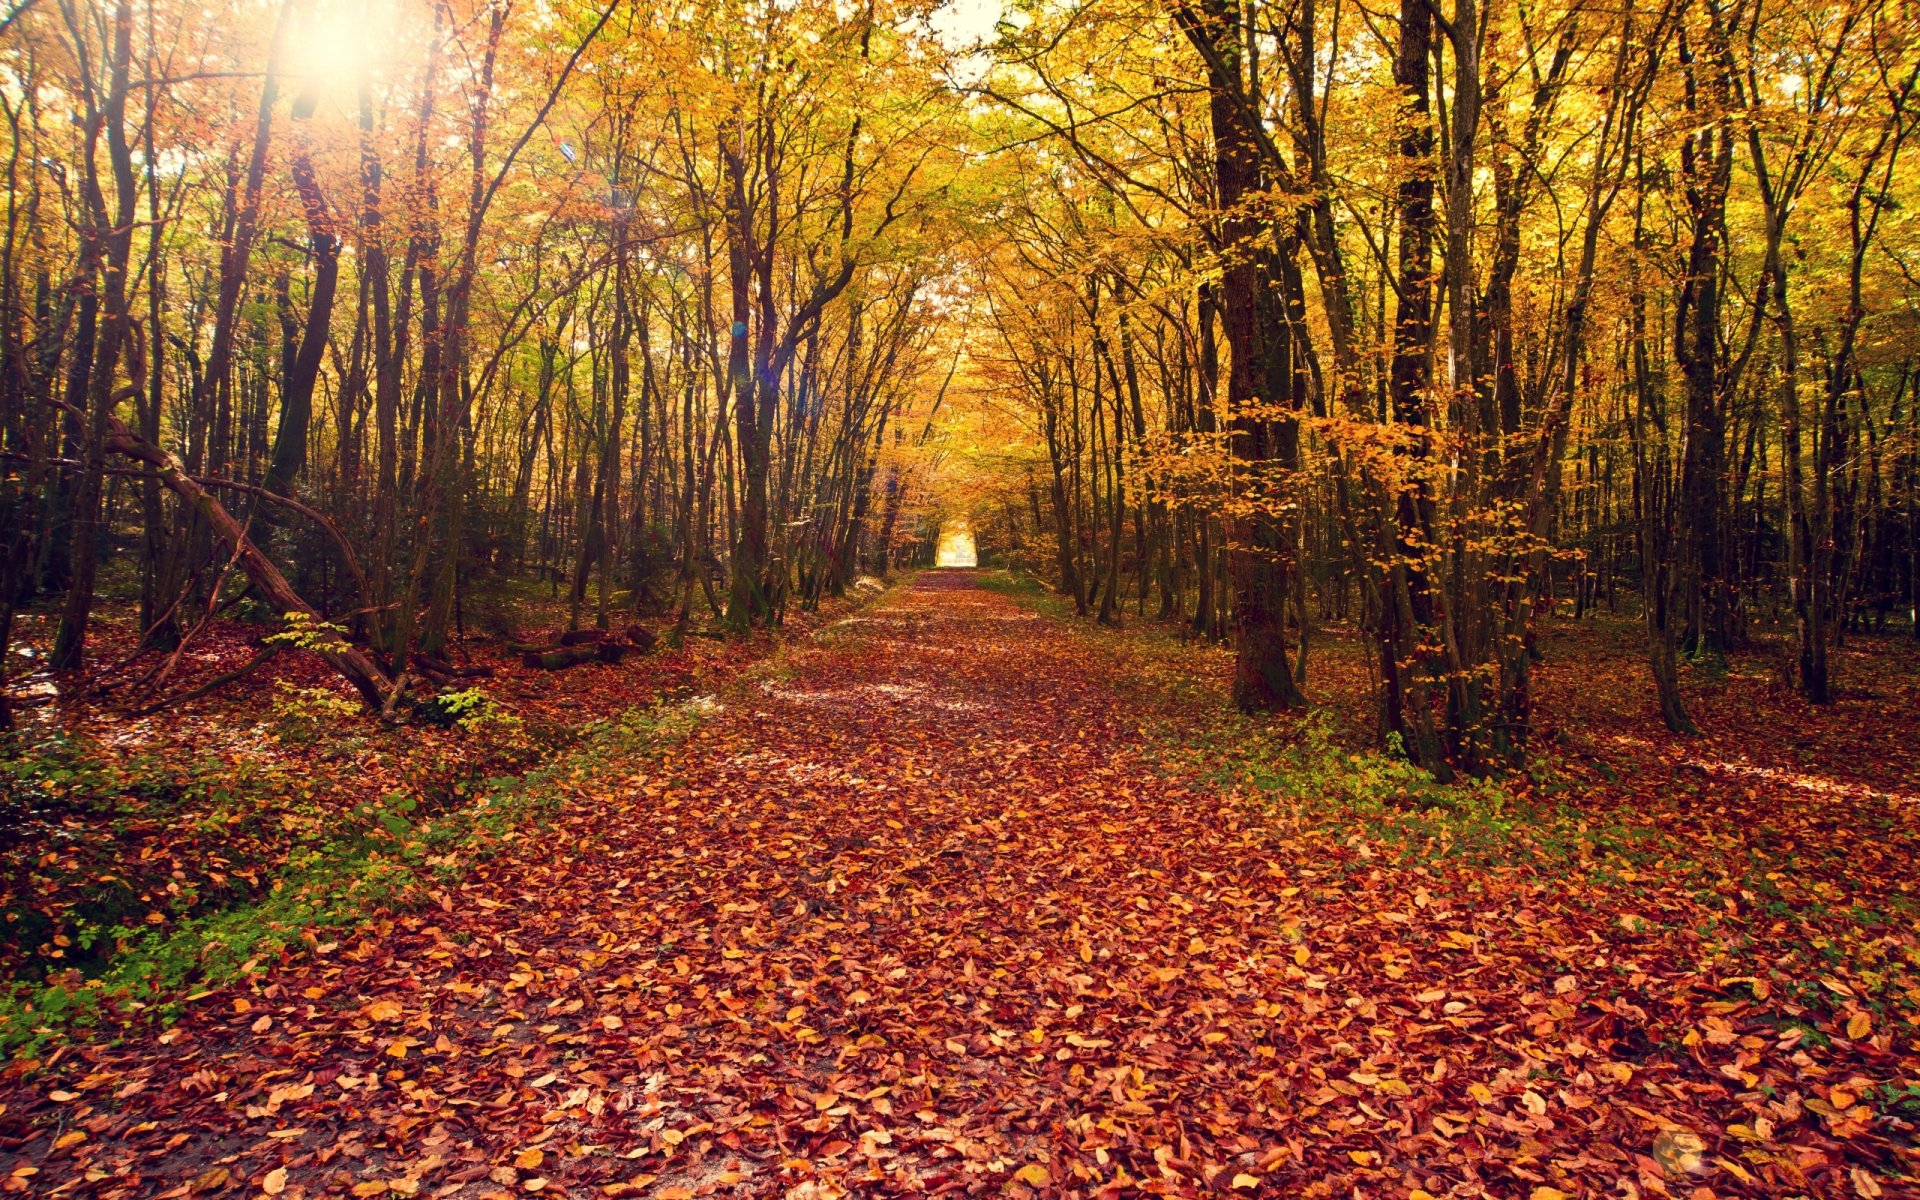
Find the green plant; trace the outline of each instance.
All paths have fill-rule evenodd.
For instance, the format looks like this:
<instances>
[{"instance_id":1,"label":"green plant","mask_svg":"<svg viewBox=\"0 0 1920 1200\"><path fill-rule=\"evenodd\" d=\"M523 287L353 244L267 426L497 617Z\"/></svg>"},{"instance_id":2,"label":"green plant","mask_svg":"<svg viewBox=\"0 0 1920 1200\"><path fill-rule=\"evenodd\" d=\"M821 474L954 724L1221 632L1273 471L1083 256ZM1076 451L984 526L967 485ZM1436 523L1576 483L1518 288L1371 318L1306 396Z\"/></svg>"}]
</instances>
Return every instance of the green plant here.
<instances>
[{"instance_id":1,"label":"green plant","mask_svg":"<svg viewBox=\"0 0 1920 1200\"><path fill-rule=\"evenodd\" d=\"M441 692L418 703L413 712L415 720L445 728L451 728L465 719L485 713L497 707L488 695L481 688L469 688L462 690Z\"/></svg>"},{"instance_id":2,"label":"green plant","mask_svg":"<svg viewBox=\"0 0 1920 1200\"><path fill-rule=\"evenodd\" d=\"M1920 1085L1899 1083L1890 1081L1876 1086L1869 1094L1875 1108L1884 1114L1905 1116L1910 1119L1920 1118Z\"/></svg>"},{"instance_id":3,"label":"green plant","mask_svg":"<svg viewBox=\"0 0 1920 1200\"><path fill-rule=\"evenodd\" d=\"M278 632L267 636L264 642L289 648L317 651L331 647L343 639L346 631L342 626L319 619L311 614L291 609L282 615L283 628Z\"/></svg>"},{"instance_id":4,"label":"green plant","mask_svg":"<svg viewBox=\"0 0 1920 1200\"><path fill-rule=\"evenodd\" d=\"M539 748L538 742L522 718L508 710L480 688L467 688L462 690L443 692L420 703L414 710L415 719L424 723L458 730L462 733L485 742L491 750L513 759L529 756Z\"/></svg>"},{"instance_id":5,"label":"green plant","mask_svg":"<svg viewBox=\"0 0 1920 1200\"><path fill-rule=\"evenodd\" d=\"M301 687L281 680L271 703L270 726L276 738L287 745L306 745L314 742L330 729L360 713L360 706L325 688Z\"/></svg>"},{"instance_id":6,"label":"green plant","mask_svg":"<svg viewBox=\"0 0 1920 1200\"><path fill-rule=\"evenodd\" d=\"M32 740L18 735L9 737L0 750L0 806L17 804L24 807L85 806L110 794L117 782L96 746L86 739L55 731Z\"/></svg>"}]
</instances>

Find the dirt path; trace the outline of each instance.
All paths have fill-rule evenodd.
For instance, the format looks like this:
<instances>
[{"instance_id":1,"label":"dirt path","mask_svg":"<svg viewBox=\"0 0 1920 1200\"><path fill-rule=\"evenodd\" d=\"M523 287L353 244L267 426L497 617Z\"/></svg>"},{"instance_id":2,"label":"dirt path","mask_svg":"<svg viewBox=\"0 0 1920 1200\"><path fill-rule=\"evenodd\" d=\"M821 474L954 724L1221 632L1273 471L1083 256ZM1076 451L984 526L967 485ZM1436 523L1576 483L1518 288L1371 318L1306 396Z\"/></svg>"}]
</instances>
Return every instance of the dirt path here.
<instances>
[{"instance_id":1,"label":"dirt path","mask_svg":"<svg viewBox=\"0 0 1920 1200\"><path fill-rule=\"evenodd\" d=\"M433 910L237 990L206 997L164 1042L81 1051L7 1096L22 1182L39 1194L432 1195L830 1196L923 1193L1414 1195L1558 1196L1661 1175L1651 1150L1660 1113L1717 1105L1732 1088L1704 1069L1612 1062L1639 977L1578 936L1526 937L1560 920L1537 882L1496 878L1454 892L1437 876L1336 863L1293 857L1219 798L1166 782L1147 759L1133 703L1117 696L1076 634L954 574L927 575L795 656L791 673L755 684L668 756L631 778L606 778L521 860L495 863ZM1588 991L1588 969L1610 981L1612 1000Z\"/></svg>"}]
</instances>

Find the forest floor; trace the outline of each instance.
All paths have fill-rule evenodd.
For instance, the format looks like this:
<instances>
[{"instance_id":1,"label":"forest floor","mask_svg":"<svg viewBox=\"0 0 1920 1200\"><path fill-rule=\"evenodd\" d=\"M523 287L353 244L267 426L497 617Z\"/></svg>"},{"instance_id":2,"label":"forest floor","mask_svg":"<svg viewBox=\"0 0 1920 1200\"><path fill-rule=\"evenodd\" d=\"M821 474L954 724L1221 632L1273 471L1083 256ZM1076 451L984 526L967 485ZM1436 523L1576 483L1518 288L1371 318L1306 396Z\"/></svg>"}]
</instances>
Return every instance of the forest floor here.
<instances>
[{"instance_id":1,"label":"forest floor","mask_svg":"<svg viewBox=\"0 0 1920 1200\"><path fill-rule=\"evenodd\" d=\"M495 601L485 620L493 634L475 633L459 642L455 658L488 674L471 680L470 706L439 723L390 724L364 713L343 680L314 654L282 653L206 695L180 701L253 657L275 626L229 616L209 621L182 651L177 672L157 689L141 678L158 665L155 654L134 654L140 631L129 605L113 606L94 623L89 643L96 666L80 689L30 667L52 642L55 613L28 613L17 634L15 693L26 697L9 755L0 756L0 979L74 985L114 973L117 962L166 952L158 943L224 939L243 961L255 948L215 925L249 922L262 898L302 880L332 884L435 823L465 824L475 801L554 761L605 725L688 702L775 654L778 637L691 637L615 664L591 663L557 671L526 667L508 644L519 637L542 641L568 626L566 600L530 589ZM791 613L784 637L799 637L871 598L879 583L867 579L850 600L829 600L821 611ZM0 1054L20 1037L12 1005L0 1001ZM512 611L512 629L493 609Z\"/></svg>"},{"instance_id":2,"label":"forest floor","mask_svg":"<svg viewBox=\"0 0 1920 1200\"><path fill-rule=\"evenodd\" d=\"M1530 776L1441 788L1387 757L1356 748L1339 714L1261 723L1222 714L1220 655L1151 630L1105 631L1053 619L1049 602L973 574L929 573L720 692L717 705L673 735L615 740L565 769L563 801L529 810L532 829L433 889L431 900L192 996L169 1027L136 1019L45 1047L0 1075L0 1189L49 1195L830 1196L935 1193L1458 1197L1914 1195L1919 1107L1912 775L1866 762L1898 720L1855 713L1773 734L1762 717L1707 711L1707 736L1685 745L1646 730L1626 688L1585 712L1570 695L1609 685L1604 663L1542 672L1552 727ZM1314 665L1314 692L1363 689L1337 642ZM1807 738L1856 748L1831 762Z\"/></svg>"}]
</instances>

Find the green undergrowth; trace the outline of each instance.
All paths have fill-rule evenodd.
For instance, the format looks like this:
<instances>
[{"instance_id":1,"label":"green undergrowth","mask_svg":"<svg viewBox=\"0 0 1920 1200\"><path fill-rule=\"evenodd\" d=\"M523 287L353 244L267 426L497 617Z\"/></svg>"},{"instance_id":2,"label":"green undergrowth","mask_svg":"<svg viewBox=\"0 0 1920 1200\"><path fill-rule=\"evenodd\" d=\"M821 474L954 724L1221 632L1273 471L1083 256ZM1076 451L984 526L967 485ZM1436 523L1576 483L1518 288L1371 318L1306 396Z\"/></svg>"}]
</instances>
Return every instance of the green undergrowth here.
<instances>
[{"instance_id":1,"label":"green undergrowth","mask_svg":"<svg viewBox=\"0 0 1920 1200\"><path fill-rule=\"evenodd\" d=\"M127 923L103 932L114 948L103 971L88 979L72 969L38 983L15 983L0 999L0 1052L29 1056L50 1040L113 1015L170 1017L192 989L219 986L355 927L378 912L415 906L486 859L548 824L575 791L597 777L656 755L686 737L718 706L708 697L640 709L584 727L574 745L541 767L485 780L470 803L433 818L418 818L414 799L396 796L360 806L341 823L345 831L297 854L259 899L184 920L163 930Z\"/></svg>"},{"instance_id":2,"label":"green undergrowth","mask_svg":"<svg viewBox=\"0 0 1920 1200\"><path fill-rule=\"evenodd\" d=\"M1647 862L1678 848L1658 830L1585 815L1559 799L1572 786L1558 763L1543 757L1526 774L1442 783L1390 746L1366 747L1323 710L1292 717L1246 717L1231 711L1221 685L1196 658L1196 647L1162 624L1136 623L1117 630L1076 622L1076 629L1110 660L1115 690L1146 702L1146 734L1155 756L1175 772L1224 791L1237 791L1293 829L1316 830L1351 845L1364 838L1368 854L1416 864L1447 858L1487 867L1511 863L1521 849L1541 868ZM1030 576L995 573L982 584L1052 617L1072 617L1072 603Z\"/></svg>"},{"instance_id":3,"label":"green undergrowth","mask_svg":"<svg viewBox=\"0 0 1920 1200\"><path fill-rule=\"evenodd\" d=\"M475 691L440 697L445 723L525 751L517 770L461 784L457 803L426 811L416 796L392 795L329 815L323 831L301 844L262 887L175 908L176 918L155 926L139 918L143 903L88 927L87 965L0 985L0 1055L25 1057L79 1029L129 1018L168 1019L196 993L256 972L346 933L381 913L417 907L494 855L548 826L572 797L609 775L625 774L685 739L723 705L711 696L653 703L611 719L540 732L538 738ZM82 752L0 760L0 768L37 774L34 780L10 779L5 795L22 795L33 787L56 790L69 805L76 796L107 796L130 785L122 770L109 776ZM791 675L798 656L826 638L824 628L807 637L783 641L721 688L721 695ZM297 696L275 707L276 723L288 723L296 736L325 721ZM232 763L212 759L197 775L245 791L254 785L234 776ZM853 601L862 607L889 590L867 586Z\"/></svg>"},{"instance_id":4,"label":"green undergrowth","mask_svg":"<svg viewBox=\"0 0 1920 1200\"><path fill-rule=\"evenodd\" d=\"M578 730L545 723L535 729L476 689L435 697L425 720L452 733L430 742L395 731L371 730L355 706L327 689L281 685L270 697L264 720L239 736L209 742L186 738L128 749L112 732L35 729L0 741L0 829L19 838L0 855L0 974L19 984L101 973L126 937L121 927L136 924L148 935L260 899L266 888L315 854L383 828L395 810L417 823L470 803L490 777L518 774L570 747ZM360 781L366 757L400 781L393 796Z\"/></svg>"}]
</instances>

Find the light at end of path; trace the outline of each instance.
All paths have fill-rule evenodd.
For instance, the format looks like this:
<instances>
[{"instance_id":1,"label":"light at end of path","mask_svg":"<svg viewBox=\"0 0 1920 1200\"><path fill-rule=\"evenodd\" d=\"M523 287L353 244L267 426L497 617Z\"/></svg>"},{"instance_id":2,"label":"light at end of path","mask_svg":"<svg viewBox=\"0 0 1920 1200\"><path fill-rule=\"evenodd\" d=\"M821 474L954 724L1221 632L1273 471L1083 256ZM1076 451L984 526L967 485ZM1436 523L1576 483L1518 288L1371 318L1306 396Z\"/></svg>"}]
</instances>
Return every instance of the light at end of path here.
<instances>
[{"instance_id":1,"label":"light at end of path","mask_svg":"<svg viewBox=\"0 0 1920 1200\"><path fill-rule=\"evenodd\" d=\"M947 521L941 528L937 545L935 566L941 568L972 568L977 566L977 548L968 520L963 517Z\"/></svg>"}]
</instances>

